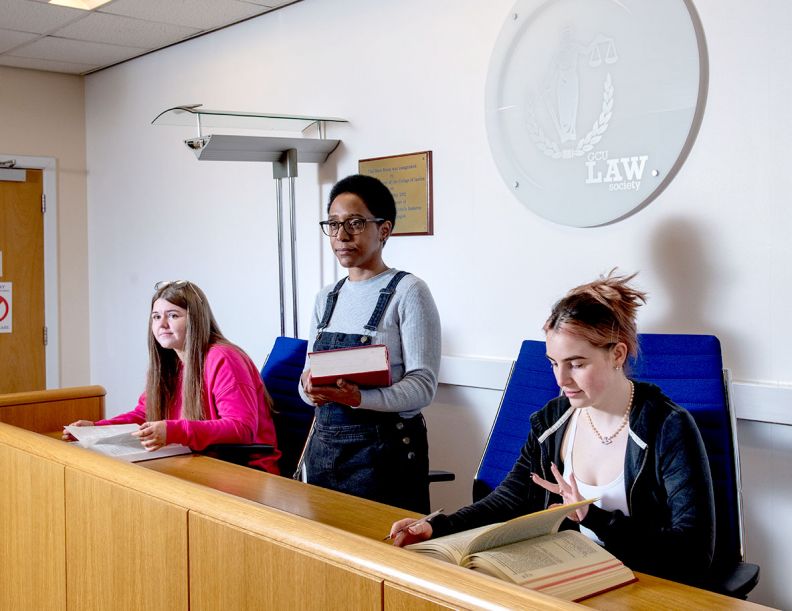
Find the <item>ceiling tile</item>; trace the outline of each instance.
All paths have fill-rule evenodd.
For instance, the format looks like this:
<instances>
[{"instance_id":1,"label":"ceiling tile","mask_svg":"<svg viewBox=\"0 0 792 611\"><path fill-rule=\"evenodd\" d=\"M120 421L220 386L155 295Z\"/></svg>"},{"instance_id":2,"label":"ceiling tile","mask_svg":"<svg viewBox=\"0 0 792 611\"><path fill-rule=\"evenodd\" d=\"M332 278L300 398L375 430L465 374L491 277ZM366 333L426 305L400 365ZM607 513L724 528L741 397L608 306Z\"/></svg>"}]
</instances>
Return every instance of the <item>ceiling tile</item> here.
<instances>
[{"instance_id":1,"label":"ceiling tile","mask_svg":"<svg viewBox=\"0 0 792 611\"><path fill-rule=\"evenodd\" d=\"M244 3L233 0L170 0L166 2L162 0L116 0L110 4L99 8L99 12L126 16L151 21L156 21L196 28L203 30L220 27L266 12L266 8L259 5Z\"/></svg>"},{"instance_id":2,"label":"ceiling tile","mask_svg":"<svg viewBox=\"0 0 792 611\"><path fill-rule=\"evenodd\" d=\"M6 55L0 55L0 65L29 69L74 74L82 74L100 67L96 64L85 64L30 58L19 57Z\"/></svg>"},{"instance_id":3,"label":"ceiling tile","mask_svg":"<svg viewBox=\"0 0 792 611\"><path fill-rule=\"evenodd\" d=\"M52 5L43 4L38 2L27 0L0 0L0 24L6 29L44 34L86 15L85 11Z\"/></svg>"},{"instance_id":4,"label":"ceiling tile","mask_svg":"<svg viewBox=\"0 0 792 611\"><path fill-rule=\"evenodd\" d=\"M19 45L36 39L39 35L35 34L10 30L0 29L0 53L10 50Z\"/></svg>"},{"instance_id":5,"label":"ceiling tile","mask_svg":"<svg viewBox=\"0 0 792 611\"><path fill-rule=\"evenodd\" d=\"M54 34L59 37L151 49L161 47L184 39L200 32L199 29L182 26L144 21L123 16L100 13L91 13L86 18L58 30Z\"/></svg>"},{"instance_id":6,"label":"ceiling tile","mask_svg":"<svg viewBox=\"0 0 792 611\"><path fill-rule=\"evenodd\" d=\"M267 6L271 8L275 8L286 5L294 3L301 0L239 0L237 1L248 3L255 4L263 6Z\"/></svg>"},{"instance_id":7,"label":"ceiling tile","mask_svg":"<svg viewBox=\"0 0 792 611\"><path fill-rule=\"evenodd\" d=\"M109 65L140 54L145 50L134 47L110 45L92 42L83 42L48 36L35 41L14 51L14 56L41 59L56 58L61 61L76 63L96 65Z\"/></svg>"}]
</instances>

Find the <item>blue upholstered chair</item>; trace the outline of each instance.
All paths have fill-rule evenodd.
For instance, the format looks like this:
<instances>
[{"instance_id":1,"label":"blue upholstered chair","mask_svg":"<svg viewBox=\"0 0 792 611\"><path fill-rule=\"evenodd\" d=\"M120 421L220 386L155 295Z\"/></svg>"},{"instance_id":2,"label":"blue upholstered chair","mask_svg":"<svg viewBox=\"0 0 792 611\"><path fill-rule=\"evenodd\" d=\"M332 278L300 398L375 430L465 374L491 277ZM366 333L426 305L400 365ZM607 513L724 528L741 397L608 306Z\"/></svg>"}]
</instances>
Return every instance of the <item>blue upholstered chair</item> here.
<instances>
[{"instance_id":1,"label":"blue upholstered chair","mask_svg":"<svg viewBox=\"0 0 792 611\"><path fill-rule=\"evenodd\" d=\"M263 381L273 401L273 410L272 415L277 435L278 447L282 454L278 462L281 474L290 478L295 470L311 426L314 408L302 401L297 389L305 360L307 345L306 340L281 336L277 338L260 372ZM265 444L214 444L206 448L202 453L225 461L243 465L248 463L252 454L265 454L273 452L273 447Z\"/></svg>"},{"instance_id":2,"label":"blue upholstered chair","mask_svg":"<svg viewBox=\"0 0 792 611\"><path fill-rule=\"evenodd\" d=\"M282 454L278 464L282 475L290 477L294 474L311 427L314 413L314 407L304 402L298 393L298 386L305 362L308 342L306 340L281 336L277 338L261 370L261 377L273 400L274 408L273 415L278 441L278 446Z\"/></svg>"},{"instance_id":3,"label":"blue upholstered chair","mask_svg":"<svg viewBox=\"0 0 792 611\"><path fill-rule=\"evenodd\" d=\"M640 355L632 365L632 377L656 384L673 400L690 411L700 429L708 455L714 485L716 509L716 546L711 589L743 599L758 582L759 566L744 562L744 545L739 458L736 446L735 418L728 401L728 383L723 369L719 340L713 336L690 335L641 334L640 339ZM473 490L474 501L482 498L501 482L516 460L528 433L530 415L559 393L545 351L545 342L525 340L514 365L474 481Z\"/></svg>"}]
</instances>

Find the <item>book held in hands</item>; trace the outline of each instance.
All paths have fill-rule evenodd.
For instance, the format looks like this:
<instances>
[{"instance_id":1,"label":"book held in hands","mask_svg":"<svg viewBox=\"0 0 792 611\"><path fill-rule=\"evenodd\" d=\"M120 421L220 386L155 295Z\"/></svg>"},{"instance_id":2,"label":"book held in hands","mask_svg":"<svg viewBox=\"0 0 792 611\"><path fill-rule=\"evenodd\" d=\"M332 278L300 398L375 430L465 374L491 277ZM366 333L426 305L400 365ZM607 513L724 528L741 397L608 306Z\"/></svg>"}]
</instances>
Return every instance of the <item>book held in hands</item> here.
<instances>
[{"instance_id":1,"label":"book held in hands","mask_svg":"<svg viewBox=\"0 0 792 611\"><path fill-rule=\"evenodd\" d=\"M342 379L364 386L391 386L391 378L389 356L387 346L380 344L313 352L308 354L312 385L335 385L338 379Z\"/></svg>"},{"instance_id":2,"label":"book held in hands","mask_svg":"<svg viewBox=\"0 0 792 611\"><path fill-rule=\"evenodd\" d=\"M89 426L66 426L65 430L77 440L76 445L116 458L129 462L137 462L181 454L186 454L191 452L190 448L179 444L169 444L151 452L145 449L138 438L131 434L139 430L139 424L121 424L119 425Z\"/></svg>"},{"instance_id":3,"label":"book held in hands","mask_svg":"<svg viewBox=\"0 0 792 611\"><path fill-rule=\"evenodd\" d=\"M482 527L409 545L405 548L484 573L559 598L575 601L636 581L633 572L612 554L578 531L558 529L565 517L577 508L595 502L591 499L572 504L558 506L516 518L507 522Z\"/></svg>"}]
</instances>

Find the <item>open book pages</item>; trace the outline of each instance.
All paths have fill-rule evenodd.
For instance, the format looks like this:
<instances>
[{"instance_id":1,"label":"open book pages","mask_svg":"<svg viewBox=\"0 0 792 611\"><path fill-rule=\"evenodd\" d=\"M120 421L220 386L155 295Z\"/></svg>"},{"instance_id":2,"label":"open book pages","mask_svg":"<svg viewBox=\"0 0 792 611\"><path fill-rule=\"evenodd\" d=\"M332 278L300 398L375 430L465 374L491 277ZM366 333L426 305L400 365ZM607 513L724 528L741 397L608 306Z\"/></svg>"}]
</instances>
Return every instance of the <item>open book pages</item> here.
<instances>
[{"instance_id":1,"label":"open book pages","mask_svg":"<svg viewBox=\"0 0 792 611\"><path fill-rule=\"evenodd\" d=\"M593 503L597 499L588 499L573 504L561 505L515 518L506 522L489 525L409 545L405 547L450 562L461 564L464 557L479 551L510 544L519 541L557 532L564 519L577 508Z\"/></svg>"},{"instance_id":2,"label":"open book pages","mask_svg":"<svg viewBox=\"0 0 792 611\"><path fill-rule=\"evenodd\" d=\"M462 566L553 596L569 600L579 600L636 580L632 571L610 553L580 532L568 530L518 542L472 554L463 559Z\"/></svg>"},{"instance_id":3,"label":"open book pages","mask_svg":"<svg viewBox=\"0 0 792 611\"><path fill-rule=\"evenodd\" d=\"M635 581L635 575L609 552L578 531L557 531L564 518L578 508L591 503L597 499L588 499L574 504L562 505L519 517L507 522L490 525L406 546L409 549L567 600L578 600Z\"/></svg>"},{"instance_id":4,"label":"open book pages","mask_svg":"<svg viewBox=\"0 0 792 611\"><path fill-rule=\"evenodd\" d=\"M88 449L129 462L137 462L181 454L192 452L188 447L177 444L169 444L153 451L147 451L142 445L138 438L131 434L140 429L138 424L121 424L119 425L93 426L68 426L64 429L75 438L79 446Z\"/></svg>"}]
</instances>

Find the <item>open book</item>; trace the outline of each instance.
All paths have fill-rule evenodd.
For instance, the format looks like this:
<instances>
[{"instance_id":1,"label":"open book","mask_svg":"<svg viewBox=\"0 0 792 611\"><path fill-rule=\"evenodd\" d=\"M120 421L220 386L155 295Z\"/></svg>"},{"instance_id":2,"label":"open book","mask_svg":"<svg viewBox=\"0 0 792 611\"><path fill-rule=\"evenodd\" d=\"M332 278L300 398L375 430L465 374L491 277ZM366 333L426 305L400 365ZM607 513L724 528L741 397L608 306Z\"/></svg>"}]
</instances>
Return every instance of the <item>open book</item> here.
<instances>
[{"instance_id":1,"label":"open book","mask_svg":"<svg viewBox=\"0 0 792 611\"><path fill-rule=\"evenodd\" d=\"M323 385L334 384L340 378L365 386L389 386L391 382L390 364L387 346L379 344L359 346L308 353L311 373L311 382L315 385Z\"/></svg>"},{"instance_id":2,"label":"open book","mask_svg":"<svg viewBox=\"0 0 792 611\"><path fill-rule=\"evenodd\" d=\"M91 426L66 426L65 430L77 440L77 445L129 462L137 462L181 454L191 453L190 448L177 444L169 444L153 451L147 451L137 437L132 436L132 432L136 432L140 426L136 424L121 424L119 425Z\"/></svg>"},{"instance_id":3,"label":"open book","mask_svg":"<svg viewBox=\"0 0 792 611\"><path fill-rule=\"evenodd\" d=\"M548 509L516 518L507 522L490 525L406 546L406 548L496 577L555 597L576 601L637 580L632 571L610 553L579 532L570 530L558 532L558 528L565 517L575 509L593 502L592 499Z\"/></svg>"}]
</instances>

